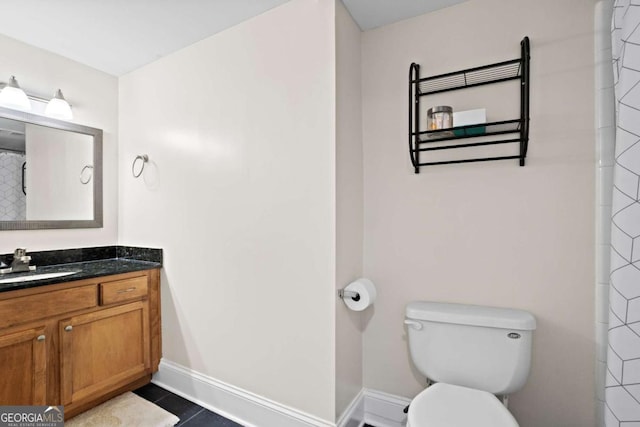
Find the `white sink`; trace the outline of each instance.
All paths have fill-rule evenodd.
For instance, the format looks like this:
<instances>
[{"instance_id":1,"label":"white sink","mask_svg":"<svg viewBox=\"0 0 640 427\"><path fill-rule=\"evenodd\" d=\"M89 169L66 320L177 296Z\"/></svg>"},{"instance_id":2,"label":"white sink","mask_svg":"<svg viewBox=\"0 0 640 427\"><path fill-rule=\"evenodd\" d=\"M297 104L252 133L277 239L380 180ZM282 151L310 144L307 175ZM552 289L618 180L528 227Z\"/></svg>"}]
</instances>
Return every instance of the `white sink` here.
<instances>
[{"instance_id":1,"label":"white sink","mask_svg":"<svg viewBox=\"0 0 640 427\"><path fill-rule=\"evenodd\" d=\"M78 273L78 271L70 271L72 272L67 272L47 273L31 275L15 277L12 277L0 280L0 284L15 283L47 279L61 277Z\"/></svg>"}]
</instances>

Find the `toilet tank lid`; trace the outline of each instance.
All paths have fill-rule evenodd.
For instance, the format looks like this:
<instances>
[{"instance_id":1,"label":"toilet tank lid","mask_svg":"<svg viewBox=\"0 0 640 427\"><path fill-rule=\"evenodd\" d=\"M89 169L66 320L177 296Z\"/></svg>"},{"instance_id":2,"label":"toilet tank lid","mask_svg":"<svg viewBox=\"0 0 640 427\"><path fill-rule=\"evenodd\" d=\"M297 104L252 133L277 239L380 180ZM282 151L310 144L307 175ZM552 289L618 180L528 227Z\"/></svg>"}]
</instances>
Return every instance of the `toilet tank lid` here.
<instances>
[{"instance_id":1,"label":"toilet tank lid","mask_svg":"<svg viewBox=\"0 0 640 427\"><path fill-rule=\"evenodd\" d=\"M517 309L437 302L416 301L408 304L406 308L406 317L412 319L445 323L520 330L536 330L536 319L532 314L526 311Z\"/></svg>"}]
</instances>

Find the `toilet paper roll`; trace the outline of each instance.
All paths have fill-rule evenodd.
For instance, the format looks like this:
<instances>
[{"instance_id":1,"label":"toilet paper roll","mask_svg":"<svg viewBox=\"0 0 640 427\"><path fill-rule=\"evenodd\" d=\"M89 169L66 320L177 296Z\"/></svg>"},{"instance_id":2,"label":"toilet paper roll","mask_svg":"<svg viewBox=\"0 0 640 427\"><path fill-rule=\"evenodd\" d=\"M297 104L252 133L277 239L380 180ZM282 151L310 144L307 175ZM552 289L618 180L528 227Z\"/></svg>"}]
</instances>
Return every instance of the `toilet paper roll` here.
<instances>
[{"instance_id":1,"label":"toilet paper roll","mask_svg":"<svg viewBox=\"0 0 640 427\"><path fill-rule=\"evenodd\" d=\"M345 297L344 301L348 308L354 311L362 311L374 303L377 295L376 289L373 283L369 279L361 278L346 286L344 290L356 292L360 295L360 299L357 302L350 297Z\"/></svg>"}]
</instances>

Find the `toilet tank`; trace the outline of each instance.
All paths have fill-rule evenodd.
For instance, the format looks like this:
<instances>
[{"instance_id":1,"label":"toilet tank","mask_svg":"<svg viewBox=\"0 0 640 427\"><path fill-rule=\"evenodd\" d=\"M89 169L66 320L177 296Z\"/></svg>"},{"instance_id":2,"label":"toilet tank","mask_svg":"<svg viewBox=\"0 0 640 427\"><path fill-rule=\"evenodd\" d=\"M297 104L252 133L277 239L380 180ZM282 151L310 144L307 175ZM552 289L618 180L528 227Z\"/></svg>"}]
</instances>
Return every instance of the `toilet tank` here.
<instances>
[{"instance_id":1,"label":"toilet tank","mask_svg":"<svg viewBox=\"0 0 640 427\"><path fill-rule=\"evenodd\" d=\"M499 395L511 394L523 387L529 374L531 361L532 335L537 323L532 314L522 310L459 304L417 301L407 305L405 322L408 327L408 338L410 353L414 364L421 373L431 380L483 390Z\"/></svg>"}]
</instances>

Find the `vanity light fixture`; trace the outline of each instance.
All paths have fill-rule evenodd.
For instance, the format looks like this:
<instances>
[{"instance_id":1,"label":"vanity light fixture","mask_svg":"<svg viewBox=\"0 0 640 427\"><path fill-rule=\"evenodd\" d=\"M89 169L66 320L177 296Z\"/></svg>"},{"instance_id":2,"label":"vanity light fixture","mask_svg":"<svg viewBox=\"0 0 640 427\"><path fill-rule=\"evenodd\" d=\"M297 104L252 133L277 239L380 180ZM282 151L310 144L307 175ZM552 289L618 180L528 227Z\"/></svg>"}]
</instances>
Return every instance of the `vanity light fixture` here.
<instances>
[{"instance_id":1,"label":"vanity light fixture","mask_svg":"<svg viewBox=\"0 0 640 427\"><path fill-rule=\"evenodd\" d=\"M52 117L65 120L70 120L74 117L71 108L71 107L64 97L60 89L58 89L52 99L48 103L45 110L45 115Z\"/></svg>"},{"instance_id":2,"label":"vanity light fixture","mask_svg":"<svg viewBox=\"0 0 640 427\"><path fill-rule=\"evenodd\" d=\"M28 111L31 110L31 104L25 92L20 87L14 75L11 77L8 82L0 92L0 105L10 108Z\"/></svg>"},{"instance_id":3,"label":"vanity light fixture","mask_svg":"<svg viewBox=\"0 0 640 427\"><path fill-rule=\"evenodd\" d=\"M64 97L60 89L57 90L53 98L49 99L25 93L20 87L14 75L10 77L8 84L0 82L0 106L25 111L30 111L34 109L33 113L64 120L73 120L73 114L71 106ZM29 102L34 100L36 104Z\"/></svg>"}]
</instances>

